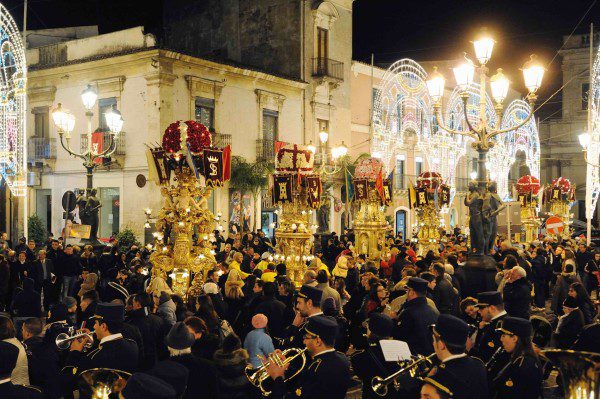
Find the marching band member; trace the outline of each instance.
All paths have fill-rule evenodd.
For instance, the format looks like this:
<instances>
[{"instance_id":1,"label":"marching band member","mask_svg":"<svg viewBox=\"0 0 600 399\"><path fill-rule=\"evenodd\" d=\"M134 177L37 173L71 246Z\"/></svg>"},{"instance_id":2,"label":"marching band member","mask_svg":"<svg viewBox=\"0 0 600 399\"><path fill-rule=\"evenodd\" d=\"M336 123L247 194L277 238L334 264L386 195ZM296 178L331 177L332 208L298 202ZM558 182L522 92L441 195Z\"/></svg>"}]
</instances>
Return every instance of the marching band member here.
<instances>
[{"instance_id":1,"label":"marching band member","mask_svg":"<svg viewBox=\"0 0 600 399\"><path fill-rule=\"evenodd\" d=\"M478 333L475 345L476 354L485 362L489 361L493 354L497 351L500 346L500 338L495 331L500 321L507 316L504 306L501 294L496 291L483 292L478 294L478 301L477 306L482 319Z\"/></svg>"},{"instance_id":2,"label":"marching band member","mask_svg":"<svg viewBox=\"0 0 600 399\"><path fill-rule=\"evenodd\" d=\"M292 323L285 332L286 338L280 341L278 346L283 348L300 347L303 341L303 329L309 319L315 316L323 315L320 305L323 291L317 288L304 284L297 294L296 315Z\"/></svg>"},{"instance_id":3,"label":"marching band member","mask_svg":"<svg viewBox=\"0 0 600 399\"><path fill-rule=\"evenodd\" d=\"M513 317L506 317L497 331L501 336L502 346L510 356L510 361L491 382L493 398L532 399L541 397L542 393L543 373L539 358L535 352L532 343L532 326L529 320Z\"/></svg>"},{"instance_id":4,"label":"marching band member","mask_svg":"<svg viewBox=\"0 0 600 399\"><path fill-rule=\"evenodd\" d=\"M300 398L313 399L344 399L351 381L350 363L344 354L334 350L334 343L338 326L334 319L322 315L310 317L304 329L303 341L308 353L312 356L312 361L303 372L302 380L294 393ZM287 366L280 366L271 361L266 369L273 380L272 393L272 399L281 399L285 396L287 388L284 379Z\"/></svg>"}]
</instances>

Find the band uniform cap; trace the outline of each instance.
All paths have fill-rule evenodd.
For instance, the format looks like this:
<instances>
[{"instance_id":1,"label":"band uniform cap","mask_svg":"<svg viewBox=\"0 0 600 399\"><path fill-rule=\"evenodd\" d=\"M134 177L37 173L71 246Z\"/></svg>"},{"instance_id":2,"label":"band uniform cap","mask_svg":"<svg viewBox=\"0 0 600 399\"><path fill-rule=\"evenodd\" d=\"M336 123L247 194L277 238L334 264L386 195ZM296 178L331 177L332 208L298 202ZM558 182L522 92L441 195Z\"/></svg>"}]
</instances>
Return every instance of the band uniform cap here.
<instances>
[{"instance_id":1,"label":"band uniform cap","mask_svg":"<svg viewBox=\"0 0 600 399\"><path fill-rule=\"evenodd\" d=\"M459 346L465 346L469 331L469 327L466 322L459 318L451 315L441 314L436 323L430 326L433 332L440 336L441 340L448 344Z\"/></svg>"},{"instance_id":2,"label":"band uniform cap","mask_svg":"<svg viewBox=\"0 0 600 399\"><path fill-rule=\"evenodd\" d=\"M175 389L161 379L145 373L135 373L127 381L126 385L120 393L123 399L176 399L176 393Z\"/></svg>"},{"instance_id":3,"label":"band uniform cap","mask_svg":"<svg viewBox=\"0 0 600 399\"><path fill-rule=\"evenodd\" d=\"M4 341L0 341L0 377L9 377L16 366L19 353L19 349L14 345L10 343Z\"/></svg>"},{"instance_id":4,"label":"band uniform cap","mask_svg":"<svg viewBox=\"0 0 600 399\"><path fill-rule=\"evenodd\" d=\"M183 365L171 360L165 360L156 363L154 367L148 372L151 375L160 379L170 385L176 392L177 397L181 397L184 393L188 384L189 370Z\"/></svg>"},{"instance_id":5,"label":"band uniform cap","mask_svg":"<svg viewBox=\"0 0 600 399\"><path fill-rule=\"evenodd\" d=\"M410 277L407 284L407 287L410 288L419 293L423 293L427 291L428 281L424 279L417 277Z\"/></svg>"},{"instance_id":6,"label":"band uniform cap","mask_svg":"<svg viewBox=\"0 0 600 399\"><path fill-rule=\"evenodd\" d=\"M321 338L321 340L327 344L334 342L337 335L338 325L334 318L325 316L319 315L317 316L309 317L308 322L304 329L306 333Z\"/></svg>"},{"instance_id":7,"label":"band uniform cap","mask_svg":"<svg viewBox=\"0 0 600 399\"><path fill-rule=\"evenodd\" d=\"M503 301L501 293L496 291L490 291L477 294L477 299L478 302L476 306L478 307L482 307L499 305L503 304Z\"/></svg>"},{"instance_id":8,"label":"band uniform cap","mask_svg":"<svg viewBox=\"0 0 600 399\"><path fill-rule=\"evenodd\" d=\"M124 305L120 304L102 302L97 304L95 314L89 320L115 321L121 322L124 321L124 316L125 312Z\"/></svg>"},{"instance_id":9,"label":"band uniform cap","mask_svg":"<svg viewBox=\"0 0 600 399\"><path fill-rule=\"evenodd\" d=\"M394 326L393 320L388 316L384 314L376 312L372 312L369 317L368 324L369 330L374 334L380 337L388 337L392 335L392 331Z\"/></svg>"},{"instance_id":10,"label":"band uniform cap","mask_svg":"<svg viewBox=\"0 0 600 399\"><path fill-rule=\"evenodd\" d=\"M451 373L435 373L437 374L430 375L424 378L423 381L425 383L433 386L450 397L452 397L453 393L449 387L453 384Z\"/></svg>"},{"instance_id":11,"label":"band uniform cap","mask_svg":"<svg viewBox=\"0 0 600 399\"><path fill-rule=\"evenodd\" d=\"M515 335L521 337L530 337L532 334L532 325L530 321L522 318L513 317L507 316L500 322L499 327L495 331L504 334Z\"/></svg>"},{"instance_id":12,"label":"band uniform cap","mask_svg":"<svg viewBox=\"0 0 600 399\"><path fill-rule=\"evenodd\" d=\"M308 299L312 300L313 306L317 307L320 305L323 291L319 289L308 285L303 285L297 295L299 297L308 300Z\"/></svg>"}]
</instances>

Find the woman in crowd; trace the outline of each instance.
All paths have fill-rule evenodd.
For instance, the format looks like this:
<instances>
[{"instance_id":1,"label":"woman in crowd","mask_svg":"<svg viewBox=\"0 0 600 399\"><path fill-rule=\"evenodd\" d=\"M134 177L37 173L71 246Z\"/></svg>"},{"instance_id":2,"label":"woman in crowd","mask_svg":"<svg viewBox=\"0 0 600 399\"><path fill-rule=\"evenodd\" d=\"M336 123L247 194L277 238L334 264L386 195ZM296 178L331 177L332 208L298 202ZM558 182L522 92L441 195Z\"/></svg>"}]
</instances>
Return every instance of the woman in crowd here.
<instances>
[{"instance_id":1,"label":"woman in crowd","mask_svg":"<svg viewBox=\"0 0 600 399\"><path fill-rule=\"evenodd\" d=\"M224 399L248 399L252 397L252 387L245 373L245 369L249 362L249 356L247 351L241 347L241 343L239 337L234 334L229 334L225 339L221 348L216 351L214 355L214 362L218 372L218 386L219 398Z\"/></svg>"},{"instance_id":2,"label":"woman in crowd","mask_svg":"<svg viewBox=\"0 0 600 399\"><path fill-rule=\"evenodd\" d=\"M227 318L230 322L235 324L244 304L244 295L243 288L245 284L240 275L240 272L236 269L231 269L228 274L227 280L225 286L225 301L228 307Z\"/></svg>"},{"instance_id":3,"label":"woman in crowd","mask_svg":"<svg viewBox=\"0 0 600 399\"><path fill-rule=\"evenodd\" d=\"M262 365L261 358L265 358L275 350L272 339L271 338L267 331L268 318L264 314L260 313L253 316L251 322L252 326L254 329L248 333L244 341L244 349L248 352L249 356L250 362L255 369Z\"/></svg>"}]
</instances>

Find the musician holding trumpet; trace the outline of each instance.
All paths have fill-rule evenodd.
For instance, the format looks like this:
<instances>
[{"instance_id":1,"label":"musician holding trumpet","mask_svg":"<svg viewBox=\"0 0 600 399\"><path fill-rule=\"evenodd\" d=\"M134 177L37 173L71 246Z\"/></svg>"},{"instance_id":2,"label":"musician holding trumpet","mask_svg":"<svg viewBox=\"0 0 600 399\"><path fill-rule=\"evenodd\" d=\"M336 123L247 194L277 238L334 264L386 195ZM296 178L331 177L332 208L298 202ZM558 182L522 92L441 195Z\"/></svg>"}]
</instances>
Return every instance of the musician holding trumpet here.
<instances>
[{"instance_id":1,"label":"musician holding trumpet","mask_svg":"<svg viewBox=\"0 0 600 399\"><path fill-rule=\"evenodd\" d=\"M350 364L345 355L334 350L334 345L338 327L337 322L332 318L326 316L318 315L309 318L304 328L303 343L313 360L302 373L299 388L290 393L300 398L313 399L344 399L351 381ZM270 361L266 366L266 370L273 381L271 399L281 399L286 397L287 389L285 379L286 370L290 364L285 364L285 357L279 352L281 362Z\"/></svg>"}]
</instances>

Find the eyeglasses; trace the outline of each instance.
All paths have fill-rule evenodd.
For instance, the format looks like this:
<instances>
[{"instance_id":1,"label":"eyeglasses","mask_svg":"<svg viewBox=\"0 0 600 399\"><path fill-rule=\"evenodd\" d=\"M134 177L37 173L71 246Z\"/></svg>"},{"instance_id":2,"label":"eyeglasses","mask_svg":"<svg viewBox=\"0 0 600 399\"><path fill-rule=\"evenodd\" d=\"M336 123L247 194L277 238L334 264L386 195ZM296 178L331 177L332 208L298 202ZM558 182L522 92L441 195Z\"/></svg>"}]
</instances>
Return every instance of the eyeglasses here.
<instances>
[{"instance_id":1,"label":"eyeglasses","mask_svg":"<svg viewBox=\"0 0 600 399\"><path fill-rule=\"evenodd\" d=\"M310 340L318 338L318 336L313 335L309 334L305 334L303 337L304 340Z\"/></svg>"}]
</instances>

